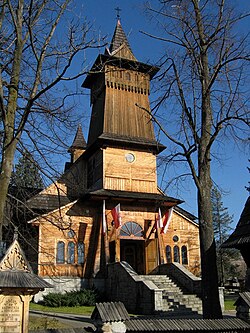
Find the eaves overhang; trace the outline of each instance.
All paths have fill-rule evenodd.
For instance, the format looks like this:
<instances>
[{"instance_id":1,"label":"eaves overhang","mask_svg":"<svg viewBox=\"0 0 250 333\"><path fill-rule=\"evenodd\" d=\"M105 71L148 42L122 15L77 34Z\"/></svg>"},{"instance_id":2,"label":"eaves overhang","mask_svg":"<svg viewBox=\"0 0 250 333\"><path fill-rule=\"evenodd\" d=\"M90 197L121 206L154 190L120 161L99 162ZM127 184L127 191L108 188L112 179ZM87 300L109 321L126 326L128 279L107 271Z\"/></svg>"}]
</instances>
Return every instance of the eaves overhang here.
<instances>
[{"instance_id":1,"label":"eaves overhang","mask_svg":"<svg viewBox=\"0 0 250 333\"><path fill-rule=\"evenodd\" d=\"M120 201L127 202L148 203L152 204L156 206L164 206L170 208L182 203L183 201L175 198L154 193L135 192L129 191L112 190L104 189L100 189L98 190L88 191L81 193L81 199L88 200L94 200L98 201L105 200Z\"/></svg>"},{"instance_id":2,"label":"eaves overhang","mask_svg":"<svg viewBox=\"0 0 250 333\"><path fill-rule=\"evenodd\" d=\"M99 54L95 61L95 62L87 75L82 85L82 87L87 88L91 88L92 84L94 83L96 79L96 75L98 75L105 72L105 66L108 65L135 71L143 73L149 74L151 80L159 70L160 68L155 66L140 62L117 57L109 55Z\"/></svg>"}]
</instances>

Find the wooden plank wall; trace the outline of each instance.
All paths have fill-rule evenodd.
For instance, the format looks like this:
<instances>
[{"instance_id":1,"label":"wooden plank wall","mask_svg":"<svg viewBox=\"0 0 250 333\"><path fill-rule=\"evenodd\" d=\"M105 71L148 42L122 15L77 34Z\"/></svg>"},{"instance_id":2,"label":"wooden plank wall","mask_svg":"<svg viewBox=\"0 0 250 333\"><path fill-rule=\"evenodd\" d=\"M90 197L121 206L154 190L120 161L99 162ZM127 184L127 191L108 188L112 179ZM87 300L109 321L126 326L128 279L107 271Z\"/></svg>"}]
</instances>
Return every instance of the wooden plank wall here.
<instances>
[{"instance_id":1,"label":"wooden plank wall","mask_svg":"<svg viewBox=\"0 0 250 333\"><path fill-rule=\"evenodd\" d=\"M100 206L97 210L92 207L76 205L70 206L40 219L39 234L39 276L73 276L86 277L96 273L105 264L101 261L106 259L100 255L104 252L101 228L102 223L100 210L101 205L96 206ZM199 233L198 226L177 212L174 212L169 226L168 233L160 235L162 244L162 251L166 251L166 246L170 244L172 251L172 261L174 260L173 255L173 248L176 244L180 250L180 264L181 262L181 246L186 245L188 253L188 265L185 266L197 276L200 271L199 238ZM153 207L138 207L121 204L121 210L122 224L129 222L136 222L143 228L144 232L145 238L153 239L158 236L154 229L151 234L147 232L149 223L153 226L156 214ZM83 265L77 264L77 252L75 255L75 264L67 264L67 245L70 241L74 242L77 250L77 241L83 241L85 245L85 261ZM108 241L110 242L116 239L116 230L112 225L112 220L111 209L115 206L107 201L106 215L108 226ZM56 248L59 241L65 242L65 263L59 264L56 263ZM70 228L76 233L73 239L67 236ZM178 242L173 241L174 236L178 236Z\"/></svg>"},{"instance_id":2,"label":"wooden plank wall","mask_svg":"<svg viewBox=\"0 0 250 333\"><path fill-rule=\"evenodd\" d=\"M105 157L104 176L104 188L108 189L141 192L148 193L158 193L157 187L156 162L156 157L152 153L135 151L126 149L110 148L109 147L104 150ZM129 163L126 159L126 154L131 153L135 155L135 160L133 163Z\"/></svg>"},{"instance_id":3,"label":"wooden plank wall","mask_svg":"<svg viewBox=\"0 0 250 333\"><path fill-rule=\"evenodd\" d=\"M150 111L150 106L148 97L149 93L149 74L139 73L135 71L121 69L114 67L107 66L105 77L106 90L104 118L104 133L113 133L122 136L144 138L151 140L155 140L153 125L150 119L150 115L144 110L135 105L137 104Z\"/></svg>"}]
</instances>

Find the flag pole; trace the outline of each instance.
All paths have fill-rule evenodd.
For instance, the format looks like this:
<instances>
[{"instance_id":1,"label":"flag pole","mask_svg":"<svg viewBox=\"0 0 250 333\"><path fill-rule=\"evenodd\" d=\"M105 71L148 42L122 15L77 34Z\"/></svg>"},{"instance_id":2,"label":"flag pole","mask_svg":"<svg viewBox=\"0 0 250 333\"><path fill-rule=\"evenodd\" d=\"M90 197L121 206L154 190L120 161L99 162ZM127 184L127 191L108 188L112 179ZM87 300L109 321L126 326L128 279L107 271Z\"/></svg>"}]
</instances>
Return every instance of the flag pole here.
<instances>
[{"instance_id":1,"label":"flag pole","mask_svg":"<svg viewBox=\"0 0 250 333\"><path fill-rule=\"evenodd\" d=\"M161 229L159 228L157 228L157 232L158 242L159 246L158 244L160 256L160 264L163 264L164 262L164 256L163 254L164 250L163 252L162 238L160 232Z\"/></svg>"},{"instance_id":2,"label":"flag pole","mask_svg":"<svg viewBox=\"0 0 250 333\"><path fill-rule=\"evenodd\" d=\"M109 263L110 259L109 247L108 234L108 229L106 215L106 209L105 200L103 200L102 215L103 224L102 225L103 230L104 244L105 258L106 264Z\"/></svg>"},{"instance_id":3,"label":"flag pole","mask_svg":"<svg viewBox=\"0 0 250 333\"><path fill-rule=\"evenodd\" d=\"M163 264L167 263L166 253L165 249L164 242L163 234L161 233L160 233L162 248L163 262Z\"/></svg>"}]
</instances>

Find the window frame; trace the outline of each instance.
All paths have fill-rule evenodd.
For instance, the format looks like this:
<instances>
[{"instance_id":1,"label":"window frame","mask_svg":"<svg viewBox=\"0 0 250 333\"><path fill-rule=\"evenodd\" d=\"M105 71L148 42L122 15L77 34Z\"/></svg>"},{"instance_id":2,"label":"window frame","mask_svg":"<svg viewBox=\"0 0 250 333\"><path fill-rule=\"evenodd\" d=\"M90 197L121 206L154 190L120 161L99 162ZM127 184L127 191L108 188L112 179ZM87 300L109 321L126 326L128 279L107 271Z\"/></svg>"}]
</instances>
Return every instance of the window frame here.
<instances>
[{"instance_id":1,"label":"window frame","mask_svg":"<svg viewBox=\"0 0 250 333\"><path fill-rule=\"evenodd\" d=\"M65 264L65 242L61 240L60 239L57 243L56 250L56 263L59 264ZM59 246L62 246L62 248L59 248Z\"/></svg>"},{"instance_id":2,"label":"window frame","mask_svg":"<svg viewBox=\"0 0 250 333\"><path fill-rule=\"evenodd\" d=\"M178 245L175 245L173 248L173 253L174 257L173 260L174 258L173 262L176 263L180 263L180 249ZM177 256L178 258L175 257Z\"/></svg>"},{"instance_id":3,"label":"window frame","mask_svg":"<svg viewBox=\"0 0 250 333\"><path fill-rule=\"evenodd\" d=\"M181 255L182 265L188 265L188 252L187 247L186 245L182 245L181 250Z\"/></svg>"}]
</instances>

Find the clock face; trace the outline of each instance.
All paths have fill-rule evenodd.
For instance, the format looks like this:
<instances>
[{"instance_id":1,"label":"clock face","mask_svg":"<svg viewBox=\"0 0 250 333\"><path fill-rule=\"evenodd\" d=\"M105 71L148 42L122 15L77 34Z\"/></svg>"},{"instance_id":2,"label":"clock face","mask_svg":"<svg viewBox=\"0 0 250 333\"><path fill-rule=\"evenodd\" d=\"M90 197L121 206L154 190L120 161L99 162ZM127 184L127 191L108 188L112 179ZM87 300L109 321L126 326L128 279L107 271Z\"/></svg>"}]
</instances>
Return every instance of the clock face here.
<instances>
[{"instance_id":1,"label":"clock face","mask_svg":"<svg viewBox=\"0 0 250 333\"><path fill-rule=\"evenodd\" d=\"M131 163L135 161L135 156L131 153L127 153L125 156L127 162Z\"/></svg>"}]
</instances>

